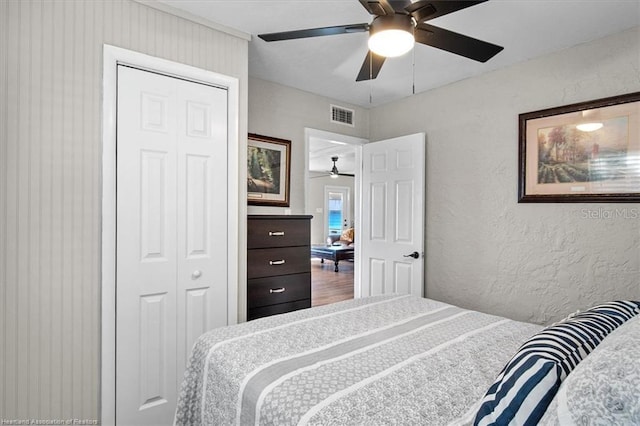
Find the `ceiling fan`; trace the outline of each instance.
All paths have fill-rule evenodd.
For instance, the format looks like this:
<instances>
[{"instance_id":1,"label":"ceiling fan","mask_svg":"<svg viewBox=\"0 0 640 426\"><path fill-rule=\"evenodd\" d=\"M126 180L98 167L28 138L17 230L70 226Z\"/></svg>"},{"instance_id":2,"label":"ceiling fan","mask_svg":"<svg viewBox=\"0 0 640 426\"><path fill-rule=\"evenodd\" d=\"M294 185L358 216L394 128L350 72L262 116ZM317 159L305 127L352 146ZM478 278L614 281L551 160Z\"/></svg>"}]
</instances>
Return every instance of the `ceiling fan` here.
<instances>
[{"instance_id":1,"label":"ceiling fan","mask_svg":"<svg viewBox=\"0 0 640 426\"><path fill-rule=\"evenodd\" d=\"M332 155L331 160L333 162L333 166L329 173L330 177L333 178L337 178L340 176L349 176L353 177L355 175L346 173L340 173L336 165L336 163L338 160L338 156L333 156Z\"/></svg>"},{"instance_id":2,"label":"ceiling fan","mask_svg":"<svg viewBox=\"0 0 640 426\"><path fill-rule=\"evenodd\" d=\"M416 42L440 49L484 63L501 51L503 47L424 23L429 20L484 2L489 0L450 1L446 0L420 0L414 3L409 0L359 0L366 10L375 17L370 24L365 23L299 30L257 35L262 39L269 42L322 36L363 32L369 31L369 51L355 81L375 79L387 57L399 56L409 51Z\"/></svg>"}]
</instances>

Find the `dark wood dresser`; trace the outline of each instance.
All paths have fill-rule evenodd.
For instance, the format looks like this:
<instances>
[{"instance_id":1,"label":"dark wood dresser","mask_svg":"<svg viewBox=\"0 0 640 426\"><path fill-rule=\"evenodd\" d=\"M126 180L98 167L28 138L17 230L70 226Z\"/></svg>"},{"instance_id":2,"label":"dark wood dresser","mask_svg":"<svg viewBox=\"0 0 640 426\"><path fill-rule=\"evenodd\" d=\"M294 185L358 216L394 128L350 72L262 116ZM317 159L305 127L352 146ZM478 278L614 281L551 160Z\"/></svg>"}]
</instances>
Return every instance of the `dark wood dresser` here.
<instances>
[{"instance_id":1,"label":"dark wood dresser","mask_svg":"<svg viewBox=\"0 0 640 426\"><path fill-rule=\"evenodd\" d=\"M301 215L248 215L247 264L247 320L311 307L310 231L310 220L313 216Z\"/></svg>"}]
</instances>

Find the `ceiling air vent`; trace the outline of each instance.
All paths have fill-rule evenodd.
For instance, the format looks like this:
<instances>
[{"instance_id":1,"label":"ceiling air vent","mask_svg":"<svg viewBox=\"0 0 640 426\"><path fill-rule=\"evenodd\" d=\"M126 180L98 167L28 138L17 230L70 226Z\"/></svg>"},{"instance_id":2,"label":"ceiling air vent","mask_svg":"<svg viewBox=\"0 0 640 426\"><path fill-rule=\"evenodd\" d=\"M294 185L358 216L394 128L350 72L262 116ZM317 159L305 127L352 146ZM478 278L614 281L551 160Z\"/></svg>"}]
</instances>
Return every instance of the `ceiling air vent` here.
<instances>
[{"instance_id":1,"label":"ceiling air vent","mask_svg":"<svg viewBox=\"0 0 640 426\"><path fill-rule=\"evenodd\" d=\"M331 116L330 120L332 123L336 123L348 125L354 128L354 110L349 109L341 107L334 105L330 105Z\"/></svg>"}]
</instances>

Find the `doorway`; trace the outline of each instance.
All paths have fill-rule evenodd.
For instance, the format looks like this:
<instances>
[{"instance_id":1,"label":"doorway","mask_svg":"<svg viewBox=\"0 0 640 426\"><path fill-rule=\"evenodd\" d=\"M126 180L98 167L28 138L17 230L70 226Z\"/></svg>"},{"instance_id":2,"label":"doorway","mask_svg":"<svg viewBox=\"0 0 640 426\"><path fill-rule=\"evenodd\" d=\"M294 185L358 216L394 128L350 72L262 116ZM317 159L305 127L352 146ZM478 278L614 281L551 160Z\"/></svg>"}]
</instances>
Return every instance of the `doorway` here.
<instances>
[{"instance_id":1,"label":"doorway","mask_svg":"<svg viewBox=\"0 0 640 426\"><path fill-rule=\"evenodd\" d=\"M369 141L364 139L313 129L305 129L306 154L305 181L305 199L306 213L313 216L311 223L311 245L323 250L312 250L311 266L312 274L312 305L317 306L358 297L359 291L358 242L356 238L360 224L360 177L362 145ZM340 239L344 232L346 238Z\"/></svg>"}]
</instances>

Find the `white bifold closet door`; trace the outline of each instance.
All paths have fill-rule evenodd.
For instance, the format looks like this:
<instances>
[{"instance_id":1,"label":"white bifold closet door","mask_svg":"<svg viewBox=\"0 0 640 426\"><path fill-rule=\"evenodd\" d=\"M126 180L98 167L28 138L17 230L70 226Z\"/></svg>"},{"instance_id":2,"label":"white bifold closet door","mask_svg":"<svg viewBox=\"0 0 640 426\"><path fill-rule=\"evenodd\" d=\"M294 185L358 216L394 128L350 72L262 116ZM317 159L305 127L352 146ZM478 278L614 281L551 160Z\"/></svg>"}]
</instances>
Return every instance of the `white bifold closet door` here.
<instances>
[{"instance_id":1,"label":"white bifold closet door","mask_svg":"<svg viewBox=\"0 0 640 426\"><path fill-rule=\"evenodd\" d=\"M196 338L207 330L227 323L227 166L227 90L125 66L118 66L117 131L117 209L116 340L116 423L121 424L172 424L177 395L189 353Z\"/></svg>"}]
</instances>

